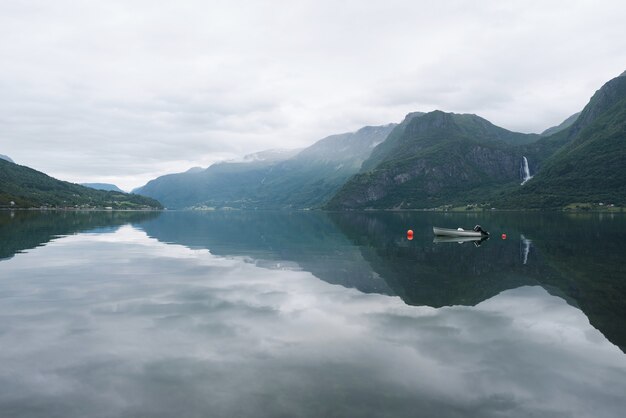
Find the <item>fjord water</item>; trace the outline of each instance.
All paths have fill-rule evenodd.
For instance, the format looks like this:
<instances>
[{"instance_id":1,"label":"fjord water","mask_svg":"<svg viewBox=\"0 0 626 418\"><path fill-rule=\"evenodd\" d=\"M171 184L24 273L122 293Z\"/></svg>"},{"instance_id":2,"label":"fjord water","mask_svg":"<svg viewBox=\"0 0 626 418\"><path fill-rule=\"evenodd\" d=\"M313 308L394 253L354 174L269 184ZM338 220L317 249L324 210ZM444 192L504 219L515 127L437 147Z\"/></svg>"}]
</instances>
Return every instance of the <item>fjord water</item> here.
<instances>
[{"instance_id":1,"label":"fjord water","mask_svg":"<svg viewBox=\"0 0 626 418\"><path fill-rule=\"evenodd\" d=\"M617 417L626 409L626 273L622 270L626 246L626 217L612 214L515 213L454 214L416 213L220 212L0 212L0 417L161 417L424 416L453 417L530 416ZM476 223L493 232L491 239L479 243L433 242L431 227L473 227ZM413 241L406 240L407 228L416 231Z\"/></svg>"}]
</instances>

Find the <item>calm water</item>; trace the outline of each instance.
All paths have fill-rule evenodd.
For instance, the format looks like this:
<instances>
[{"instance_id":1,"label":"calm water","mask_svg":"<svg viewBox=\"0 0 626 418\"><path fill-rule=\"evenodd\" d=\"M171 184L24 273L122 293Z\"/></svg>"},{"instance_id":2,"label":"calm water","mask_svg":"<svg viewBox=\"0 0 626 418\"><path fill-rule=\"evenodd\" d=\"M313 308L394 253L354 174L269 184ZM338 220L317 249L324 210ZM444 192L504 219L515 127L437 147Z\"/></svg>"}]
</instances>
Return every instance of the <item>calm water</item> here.
<instances>
[{"instance_id":1,"label":"calm water","mask_svg":"<svg viewBox=\"0 0 626 418\"><path fill-rule=\"evenodd\" d=\"M334 214L290 212L48 213L0 212L0 417L344 417L355 416L416 417L622 417L626 408L626 217L620 215L365 213ZM495 235L481 243L433 242L431 226L471 227L478 222ZM407 242L405 231L413 228L415 239Z\"/></svg>"}]
</instances>

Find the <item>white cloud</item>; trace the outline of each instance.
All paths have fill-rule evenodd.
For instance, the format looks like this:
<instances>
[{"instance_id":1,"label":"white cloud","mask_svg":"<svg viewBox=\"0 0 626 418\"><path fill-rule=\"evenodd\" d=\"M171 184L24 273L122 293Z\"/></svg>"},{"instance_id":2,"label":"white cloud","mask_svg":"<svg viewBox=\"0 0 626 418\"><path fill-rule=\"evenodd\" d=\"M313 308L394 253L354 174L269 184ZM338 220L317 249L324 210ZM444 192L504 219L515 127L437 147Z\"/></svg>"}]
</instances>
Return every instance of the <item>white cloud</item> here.
<instances>
[{"instance_id":1,"label":"white cloud","mask_svg":"<svg viewBox=\"0 0 626 418\"><path fill-rule=\"evenodd\" d=\"M0 151L19 162L71 181L115 180L121 187L136 187L149 177L267 148L302 147L329 134L356 129L364 124L380 124L401 120L408 111L438 109L479 114L508 129L539 132L579 110L598 87L625 69L626 38L623 27L626 5L620 1L603 2L601 7L590 2L483 2L469 5L460 1L437 2L383 1L356 2L305 1L153 2L61 2L3 2L0 6L0 92Z\"/></svg>"}]
</instances>

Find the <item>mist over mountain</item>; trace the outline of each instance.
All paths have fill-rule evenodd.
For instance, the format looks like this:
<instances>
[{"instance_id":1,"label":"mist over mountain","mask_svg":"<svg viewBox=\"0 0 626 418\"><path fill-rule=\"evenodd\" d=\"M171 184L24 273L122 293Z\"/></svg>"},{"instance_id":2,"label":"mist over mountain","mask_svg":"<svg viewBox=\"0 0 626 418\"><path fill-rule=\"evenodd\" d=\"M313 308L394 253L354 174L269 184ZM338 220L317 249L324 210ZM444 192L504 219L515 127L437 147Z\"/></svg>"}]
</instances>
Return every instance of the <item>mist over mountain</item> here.
<instances>
[{"instance_id":1,"label":"mist over mountain","mask_svg":"<svg viewBox=\"0 0 626 418\"><path fill-rule=\"evenodd\" d=\"M550 136L556 133L564 130L572 125L579 117L581 112L577 112L564 120L563 122L556 126L548 128L541 133L541 136L545 137Z\"/></svg>"},{"instance_id":2,"label":"mist over mountain","mask_svg":"<svg viewBox=\"0 0 626 418\"><path fill-rule=\"evenodd\" d=\"M15 162L9 157L5 155L0 154L0 159L13 163Z\"/></svg>"},{"instance_id":3,"label":"mist over mountain","mask_svg":"<svg viewBox=\"0 0 626 418\"><path fill-rule=\"evenodd\" d=\"M262 208L266 209L293 208L309 208L321 205L336 192L350 176L356 173L374 148L384 140L395 125L391 124L386 126L365 127L355 132L329 136L302 150L290 151L272 150L254 154L244 158L242 162L227 162L215 164L204 170L162 176L135 190L137 193L157 199L169 208L210 207Z\"/></svg>"},{"instance_id":4,"label":"mist over mountain","mask_svg":"<svg viewBox=\"0 0 626 418\"><path fill-rule=\"evenodd\" d=\"M81 183L80 185L98 190L111 191L117 191L115 192L126 193L114 184L104 183Z\"/></svg>"},{"instance_id":5,"label":"mist over mountain","mask_svg":"<svg viewBox=\"0 0 626 418\"><path fill-rule=\"evenodd\" d=\"M323 207L334 210L377 209L425 209L474 204L484 207L513 208L559 208L573 203L604 202L619 204L626 202L626 180L623 169L626 165L624 146L626 115L626 77L622 75L608 82L595 93L583 110L539 134L518 133L499 127L478 115L449 113L441 111L409 113L400 124L361 128L356 132L329 136L302 150L270 150L246 156L241 160L215 164L206 169L195 168L183 173L162 176L137 189L137 193L157 199L170 208L306 209Z\"/></svg>"}]
</instances>

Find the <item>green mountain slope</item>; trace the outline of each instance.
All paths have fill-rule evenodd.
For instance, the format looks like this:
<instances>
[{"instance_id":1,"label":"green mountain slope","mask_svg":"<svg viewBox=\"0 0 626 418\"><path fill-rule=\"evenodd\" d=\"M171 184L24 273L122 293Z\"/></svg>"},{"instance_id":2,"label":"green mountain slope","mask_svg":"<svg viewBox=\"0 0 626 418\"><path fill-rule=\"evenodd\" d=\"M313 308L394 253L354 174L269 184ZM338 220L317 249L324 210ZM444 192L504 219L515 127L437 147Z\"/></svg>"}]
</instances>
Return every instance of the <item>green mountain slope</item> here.
<instances>
[{"instance_id":1,"label":"green mountain slope","mask_svg":"<svg viewBox=\"0 0 626 418\"><path fill-rule=\"evenodd\" d=\"M445 113L438 110L425 114L411 114L390 134L388 139L374 150L370 158L364 162L362 172L351 178L328 203L326 208L333 209L394 208L426 208L463 201L487 198L486 193L508 184L519 184L523 146L539 139L539 135L515 133L496 126L476 115Z\"/></svg>"},{"instance_id":2,"label":"green mountain slope","mask_svg":"<svg viewBox=\"0 0 626 418\"><path fill-rule=\"evenodd\" d=\"M532 208L553 207L561 207L573 203L611 203L621 205L626 205L626 122L626 77L620 76L610 81L595 93L574 124L566 130L549 138L554 142L564 143L543 164L532 180L523 186L507 193L499 201L499 206Z\"/></svg>"},{"instance_id":3,"label":"green mountain slope","mask_svg":"<svg viewBox=\"0 0 626 418\"><path fill-rule=\"evenodd\" d=\"M73 207L77 206L90 207L111 207L115 209L154 209L162 207L158 201L147 197L124 193L100 191L75 184L55 179L31 168L0 160L0 207L26 208L33 207Z\"/></svg>"},{"instance_id":4,"label":"green mountain slope","mask_svg":"<svg viewBox=\"0 0 626 418\"><path fill-rule=\"evenodd\" d=\"M205 170L168 175L156 178L135 192L156 198L169 208L210 207L229 207L255 209L308 208L319 206L334 194L351 176L357 172L374 147L383 141L392 130L394 125L362 128L356 132L330 136L319 141L294 155L283 154L282 158L275 156L271 158L262 154L257 158L249 158L247 162L215 164Z\"/></svg>"}]
</instances>

